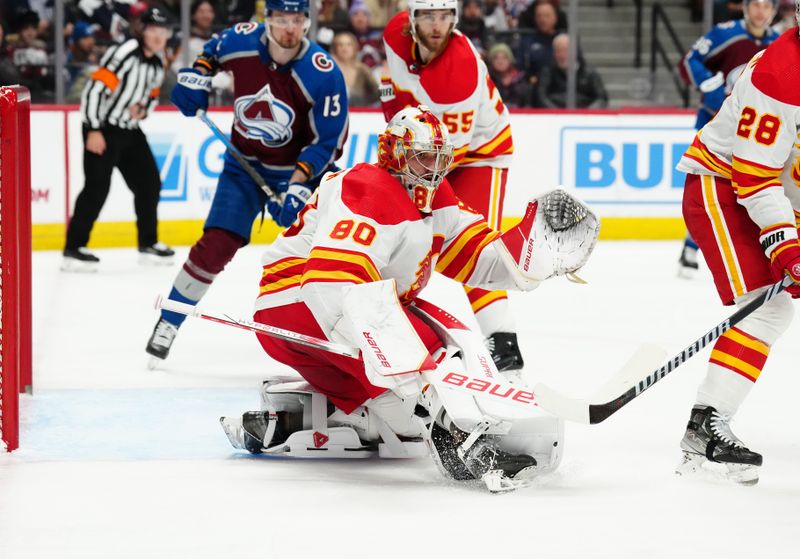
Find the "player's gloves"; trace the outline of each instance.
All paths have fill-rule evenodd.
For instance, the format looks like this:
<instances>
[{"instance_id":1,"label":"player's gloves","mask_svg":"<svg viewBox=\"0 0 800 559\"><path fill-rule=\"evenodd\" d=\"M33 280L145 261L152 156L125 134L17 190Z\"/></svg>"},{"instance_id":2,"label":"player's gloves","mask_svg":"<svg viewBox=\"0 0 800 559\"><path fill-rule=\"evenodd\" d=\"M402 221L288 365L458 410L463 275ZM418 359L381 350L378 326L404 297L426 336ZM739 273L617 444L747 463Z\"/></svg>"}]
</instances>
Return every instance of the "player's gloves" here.
<instances>
[{"instance_id":1,"label":"player's gloves","mask_svg":"<svg viewBox=\"0 0 800 559\"><path fill-rule=\"evenodd\" d=\"M170 98L173 104L186 116L194 117L198 110L207 110L208 106L208 98L211 87L211 76L206 76L194 68L183 68L178 73L177 83L171 93Z\"/></svg>"},{"instance_id":2,"label":"player's gloves","mask_svg":"<svg viewBox=\"0 0 800 559\"><path fill-rule=\"evenodd\" d=\"M788 274L795 283L785 289L795 298L800 298L800 242L795 235L794 227L788 224L784 228L769 228L762 231L760 240L766 254L771 260L774 277L776 281Z\"/></svg>"},{"instance_id":3,"label":"player's gloves","mask_svg":"<svg viewBox=\"0 0 800 559\"><path fill-rule=\"evenodd\" d=\"M267 210L275 223L279 223L281 211L282 211L282 205L279 203L270 199L267 203Z\"/></svg>"},{"instance_id":4,"label":"player's gloves","mask_svg":"<svg viewBox=\"0 0 800 559\"><path fill-rule=\"evenodd\" d=\"M717 72L715 75L707 79L700 84L698 88L702 94L702 104L704 109L714 115L719 111L726 97L724 78L721 72Z\"/></svg>"},{"instance_id":5,"label":"player's gloves","mask_svg":"<svg viewBox=\"0 0 800 559\"><path fill-rule=\"evenodd\" d=\"M283 205L279 217L275 220L277 224L283 227L289 227L295 220L299 212L305 205L312 193L312 190L304 184L300 183L291 183L286 191ZM271 209L270 213L274 216Z\"/></svg>"}]
</instances>

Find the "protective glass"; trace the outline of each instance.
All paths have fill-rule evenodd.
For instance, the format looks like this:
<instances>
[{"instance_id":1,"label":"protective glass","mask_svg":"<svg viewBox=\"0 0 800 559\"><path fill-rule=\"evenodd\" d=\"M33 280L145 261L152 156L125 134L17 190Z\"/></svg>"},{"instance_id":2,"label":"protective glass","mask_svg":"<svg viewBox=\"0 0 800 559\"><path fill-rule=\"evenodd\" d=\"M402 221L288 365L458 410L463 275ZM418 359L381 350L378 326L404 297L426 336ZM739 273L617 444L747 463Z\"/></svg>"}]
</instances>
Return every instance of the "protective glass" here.
<instances>
[{"instance_id":1,"label":"protective glass","mask_svg":"<svg viewBox=\"0 0 800 559\"><path fill-rule=\"evenodd\" d=\"M455 19L455 15L450 11L438 10L440 11L434 11L416 14L414 19L416 24L432 25L436 23L449 26L454 24Z\"/></svg>"},{"instance_id":2,"label":"protective glass","mask_svg":"<svg viewBox=\"0 0 800 559\"><path fill-rule=\"evenodd\" d=\"M305 15L299 14L297 15L289 15L271 16L267 18L269 24L272 26L283 29L292 27L305 28L309 21Z\"/></svg>"}]
</instances>

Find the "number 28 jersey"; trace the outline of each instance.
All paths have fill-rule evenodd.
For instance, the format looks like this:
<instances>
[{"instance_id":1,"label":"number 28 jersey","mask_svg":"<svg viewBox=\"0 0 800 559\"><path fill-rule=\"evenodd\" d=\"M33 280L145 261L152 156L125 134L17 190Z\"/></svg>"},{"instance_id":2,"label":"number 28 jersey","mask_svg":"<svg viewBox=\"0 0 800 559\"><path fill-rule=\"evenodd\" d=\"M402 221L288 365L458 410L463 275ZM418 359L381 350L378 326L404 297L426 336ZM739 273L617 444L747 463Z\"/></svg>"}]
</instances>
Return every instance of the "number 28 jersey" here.
<instances>
[{"instance_id":1,"label":"number 28 jersey","mask_svg":"<svg viewBox=\"0 0 800 559\"><path fill-rule=\"evenodd\" d=\"M762 230L785 224L797 225L800 218L800 108L800 40L796 27L787 31L774 43L751 59L715 118L700 130L678 165L678 170L699 175L714 175L730 179L739 201L747 210L750 217Z\"/></svg>"}]
</instances>

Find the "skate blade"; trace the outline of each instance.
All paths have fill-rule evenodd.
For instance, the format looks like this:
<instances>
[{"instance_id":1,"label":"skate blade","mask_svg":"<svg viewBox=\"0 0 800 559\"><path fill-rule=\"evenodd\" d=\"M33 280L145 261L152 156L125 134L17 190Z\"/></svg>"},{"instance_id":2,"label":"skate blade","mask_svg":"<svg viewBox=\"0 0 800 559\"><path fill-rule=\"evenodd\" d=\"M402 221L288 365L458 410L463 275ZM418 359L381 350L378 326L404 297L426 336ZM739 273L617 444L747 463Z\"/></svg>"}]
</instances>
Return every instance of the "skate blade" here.
<instances>
[{"instance_id":1,"label":"skate blade","mask_svg":"<svg viewBox=\"0 0 800 559\"><path fill-rule=\"evenodd\" d=\"M164 360L160 358L154 356L150 356L148 360L147 366L148 370L155 370L159 368L161 364Z\"/></svg>"},{"instance_id":2,"label":"skate blade","mask_svg":"<svg viewBox=\"0 0 800 559\"><path fill-rule=\"evenodd\" d=\"M235 449L244 450L244 436L242 430L242 420L240 416L239 418L233 417L223 417L225 416L219 418L220 424L230 443Z\"/></svg>"},{"instance_id":3,"label":"skate blade","mask_svg":"<svg viewBox=\"0 0 800 559\"><path fill-rule=\"evenodd\" d=\"M695 278L697 274L698 270L687 266L679 265L677 273L678 278L690 280Z\"/></svg>"},{"instance_id":4,"label":"skate blade","mask_svg":"<svg viewBox=\"0 0 800 559\"><path fill-rule=\"evenodd\" d=\"M522 469L514 478L510 478L503 473L502 470L490 470L481 477L481 481L485 484L488 491L494 494L506 493L530 486L533 482L533 477L528 470L534 470L535 467Z\"/></svg>"},{"instance_id":5,"label":"skate blade","mask_svg":"<svg viewBox=\"0 0 800 559\"><path fill-rule=\"evenodd\" d=\"M759 466L711 462L701 455L689 453L684 453L682 460L675 469L676 474L683 477L691 477L707 481L730 482L746 486L756 485L759 480Z\"/></svg>"},{"instance_id":6,"label":"skate blade","mask_svg":"<svg viewBox=\"0 0 800 559\"><path fill-rule=\"evenodd\" d=\"M174 256L164 257L148 254L139 254L138 261L140 265L147 266L152 266L156 267L161 266L170 266L174 265L175 261Z\"/></svg>"},{"instance_id":7,"label":"skate blade","mask_svg":"<svg viewBox=\"0 0 800 559\"><path fill-rule=\"evenodd\" d=\"M86 262L70 258L65 258L60 265L60 270L64 272L75 273L96 273L98 270L98 262Z\"/></svg>"}]
</instances>

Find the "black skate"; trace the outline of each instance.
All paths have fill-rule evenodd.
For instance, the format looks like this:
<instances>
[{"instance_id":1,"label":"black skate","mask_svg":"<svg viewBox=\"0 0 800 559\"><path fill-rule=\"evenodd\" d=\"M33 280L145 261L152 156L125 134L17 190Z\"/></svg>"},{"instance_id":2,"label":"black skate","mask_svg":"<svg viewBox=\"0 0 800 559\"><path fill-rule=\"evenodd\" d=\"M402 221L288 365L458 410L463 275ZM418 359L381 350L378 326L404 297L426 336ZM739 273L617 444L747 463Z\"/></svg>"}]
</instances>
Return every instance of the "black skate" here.
<instances>
[{"instance_id":1,"label":"black skate","mask_svg":"<svg viewBox=\"0 0 800 559\"><path fill-rule=\"evenodd\" d=\"M63 259L61 267L61 271L76 272L96 272L100 259L90 252L84 246L76 249L65 249L63 252Z\"/></svg>"},{"instance_id":2,"label":"black skate","mask_svg":"<svg viewBox=\"0 0 800 559\"><path fill-rule=\"evenodd\" d=\"M175 253L170 247L165 244L157 241L155 244L148 246L141 246L138 248L139 256L139 260L141 264L166 265L172 264Z\"/></svg>"},{"instance_id":3,"label":"black skate","mask_svg":"<svg viewBox=\"0 0 800 559\"><path fill-rule=\"evenodd\" d=\"M509 491L524 486L527 481L522 477L515 479L520 474L530 472L538 465L534 457L523 454L515 455L499 448L497 437L490 435L482 435L466 449L462 446L470 435L452 425L450 432L434 422L431 434L431 441L435 448L434 456L440 469L447 476L457 481L482 480L491 492Z\"/></svg>"},{"instance_id":4,"label":"black skate","mask_svg":"<svg viewBox=\"0 0 800 559\"><path fill-rule=\"evenodd\" d=\"M502 372L522 369L524 365L523 359L517 341L517 336L515 333L497 332L486 338L486 345L498 370Z\"/></svg>"},{"instance_id":5,"label":"black skate","mask_svg":"<svg viewBox=\"0 0 800 559\"><path fill-rule=\"evenodd\" d=\"M698 250L696 248L692 248L688 246L684 246L679 259L679 263L678 276L682 278L689 279L694 277L699 268L698 264L697 255Z\"/></svg>"},{"instance_id":6,"label":"black skate","mask_svg":"<svg viewBox=\"0 0 800 559\"><path fill-rule=\"evenodd\" d=\"M697 473L705 473L745 485L755 485L758 481L758 469L762 464L762 456L750 450L732 432L729 424L730 418L719 413L715 408L709 406L693 407L685 434L680 444L683 454L683 459L676 470L676 474L683 475Z\"/></svg>"},{"instance_id":7,"label":"black skate","mask_svg":"<svg viewBox=\"0 0 800 559\"><path fill-rule=\"evenodd\" d=\"M152 370L158 362L167 358L172 344L178 332L178 327L160 317L146 346L146 352L152 356L149 366Z\"/></svg>"}]
</instances>

